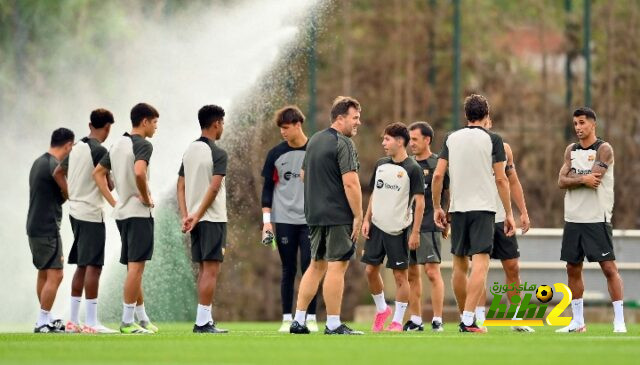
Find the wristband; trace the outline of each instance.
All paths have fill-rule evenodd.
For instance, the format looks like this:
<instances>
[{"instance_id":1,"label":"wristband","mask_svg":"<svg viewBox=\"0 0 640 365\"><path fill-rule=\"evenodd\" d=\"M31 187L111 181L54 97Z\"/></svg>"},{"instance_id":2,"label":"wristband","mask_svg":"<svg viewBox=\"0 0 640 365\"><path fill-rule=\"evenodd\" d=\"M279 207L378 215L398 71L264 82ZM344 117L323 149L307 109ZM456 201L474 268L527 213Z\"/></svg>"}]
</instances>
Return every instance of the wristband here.
<instances>
[{"instance_id":1,"label":"wristband","mask_svg":"<svg viewBox=\"0 0 640 365\"><path fill-rule=\"evenodd\" d=\"M263 224L271 223L271 213L269 212L263 212Z\"/></svg>"}]
</instances>

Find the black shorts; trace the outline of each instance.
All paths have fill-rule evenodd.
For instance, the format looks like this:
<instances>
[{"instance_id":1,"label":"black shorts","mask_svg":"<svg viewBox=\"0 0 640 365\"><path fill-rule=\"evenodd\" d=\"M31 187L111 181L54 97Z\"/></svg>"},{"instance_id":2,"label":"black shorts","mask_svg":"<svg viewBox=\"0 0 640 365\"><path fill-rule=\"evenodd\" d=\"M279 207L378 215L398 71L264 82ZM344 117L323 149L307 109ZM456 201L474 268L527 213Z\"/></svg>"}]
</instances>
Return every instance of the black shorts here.
<instances>
[{"instance_id":1,"label":"black shorts","mask_svg":"<svg viewBox=\"0 0 640 365\"><path fill-rule=\"evenodd\" d=\"M598 262L615 260L614 249L612 239L612 227L610 223L576 223L566 222L563 233L561 253L561 260L571 263L583 263L585 255L590 262Z\"/></svg>"},{"instance_id":2,"label":"black shorts","mask_svg":"<svg viewBox=\"0 0 640 365\"><path fill-rule=\"evenodd\" d=\"M120 234L122 243L120 263L126 265L130 262L139 262L151 260L154 248L154 219L150 217L140 218L142 217L134 217L121 220L115 220Z\"/></svg>"},{"instance_id":3,"label":"black shorts","mask_svg":"<svg viewBox=\"0 0 640 365\"><path fill-rule=\"evenodd\" d=\"M309 237L311 242L311 259L317 261L327 261L331 262L340 261L349 261L355 252L355 243L352 241L351 236L353 230L352 225L336 225L332 226L309 226L310 233Z\"/></svg>"},{"instance_id":4,"label":"black shorts","mask_svg":"<svg viewBox=\"0 0 640 365\"><path fill-rule=\"evenodd\" d=\"M400 235L391 235L381 230L373 224L370 225L369 239L365 242L363 254L361 261L364 263L377 266L383 263L385 256L387 257L386 268L401 270L408 269L409 263L409 253L408 242L411 229L407 228Z\"/></svg>"},{"instance_id":5,"label":"black shorts","mask_svg":"<svg viewBox=\"0 0 640 365\"><path fill-rule=\"evenodd\" d=\"M223 262L226 244L226 237L227 231L225 222L218 222L200 221L191 232L191 245L192 261L198 263L205 261L214 261Z\"/></svg>"},{"instance_id":6,"label":"black shorts","mask_svg":"<svg viewBox=\"0 0 640 365\"><path fill-rule=\"evenodd\" d=\"M441 255L441 232L420 232L420 246L415 250L410 250L409 263L411 265L423 265L427 263L441 263L442 258Z\"/></svg>"},{"instance_id":7,"label":"black shorts","mask_svg":"<svg viewBox=\"0 0 640 365\"><path fill-rule=\"evenodd\" d=\"M491 253L491 258L495 259L504 260L519 258L520 256L518 244L515 233L513 236L509 237L504 233L504 222L495 223L495 228L493 244L493 249Z\"/></svg>"},{"instance_id":8,"label":"black shorts","mask_svg":"<svg viewBox=\"0 0 640 365\"><path fill-rule=\"evenodd\" d=\"M456 256L471 256L477 254L491 254L493 245L495 220L495 213L487 211L471 211L467 212L455 212L451 213L451 253Z\"/></svg>"},{"instance_id":9,"label":"black shorts","mask_svg":"<svg viewBox=\"0 0 640 365\"><path fill-rule=\"evenodd\" d=\"M29 244L32 255L32 260L33 264L38 270L57 269L63 269L64 258L62 248L62 240L59 234L43 237L29 237Z\"/></svg>"},{"instance_id":10,"label":"black shorts","mask_svg":"<svg viewBox=\"0 0 640 365\"><path fill-rule=\"evenodd\" d=\"M74 237L74 241L69 254L68 263L72 264L76 264L81 267L90 265L93 266L103 266L104 262L105 243L106 239L105 226L103 222L98 223L79 220L69 216Z\"/></svg>"}]
</instances>

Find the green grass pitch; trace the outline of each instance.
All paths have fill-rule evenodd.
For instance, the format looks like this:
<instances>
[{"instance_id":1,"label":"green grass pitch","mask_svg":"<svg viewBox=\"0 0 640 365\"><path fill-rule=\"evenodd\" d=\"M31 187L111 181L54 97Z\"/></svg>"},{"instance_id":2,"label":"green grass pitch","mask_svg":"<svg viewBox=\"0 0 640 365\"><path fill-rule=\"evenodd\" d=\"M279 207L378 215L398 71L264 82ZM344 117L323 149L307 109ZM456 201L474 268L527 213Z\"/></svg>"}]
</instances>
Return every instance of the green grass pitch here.
<instances>
[{"instance_id":1,"label":"green grass pitch","mask_svg":"<svg viewBox=\"0 0 640 365\"><path fill-rule=\"evenodd\" d=\"M507 328L490 328L488 334L460 334L453 323L445 325L445 332L438 334L427 331L419 333L370 334L366 324L353 326L367 332L364 336L327 336L320 334L301 336L276 333L279 323L258 323L236 322L220 323L219 327L231 329L227 335L198 335L191 333L192 323L159 323L160 333L153 335L104 335L5 333L0 334L0 364L55 364L72 363L95 364L325 364L557 364L638 364L640 357L640 325L628 325L628 334L613 334L610 324L588 324L588 332L581 334L556 334L553 327L538 327L536 333L513 333Z\"/></svg>"}]
</instances>

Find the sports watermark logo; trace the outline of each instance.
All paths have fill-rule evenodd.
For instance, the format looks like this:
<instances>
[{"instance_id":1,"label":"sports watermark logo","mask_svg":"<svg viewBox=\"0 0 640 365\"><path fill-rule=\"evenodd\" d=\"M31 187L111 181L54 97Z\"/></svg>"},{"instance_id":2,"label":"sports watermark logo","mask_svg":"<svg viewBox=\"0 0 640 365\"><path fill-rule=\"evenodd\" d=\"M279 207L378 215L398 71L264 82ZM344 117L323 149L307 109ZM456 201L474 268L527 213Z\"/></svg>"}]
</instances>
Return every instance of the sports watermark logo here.
<instances>
[{"instance_id":1,"label":"sports watermark logo","mask_svg":"<svg viewBox=\"0 0 640 365\"><path fill-rule=\"evenodd\" d=\"M546 324L550 326L568 326L572 317L559 317L572 301L572 293L568 286L562 283L557 283L553 284L553 288L549 285L538 285L525 283L518 286L514 283L501 285L495 281L489 292L494 296L483 326L543 326ZM545 315L548 308L548 302L554 297L554 288L556 294L560 292L563 296L560 301L545 318ZM523 298L517 294L512 296L509 300L511 304L507 309L507 304L501 303L503 295L511 291L516 291L524 294ZM530 303L534 294L540 303Z\"/></svg>"}]
</instances>

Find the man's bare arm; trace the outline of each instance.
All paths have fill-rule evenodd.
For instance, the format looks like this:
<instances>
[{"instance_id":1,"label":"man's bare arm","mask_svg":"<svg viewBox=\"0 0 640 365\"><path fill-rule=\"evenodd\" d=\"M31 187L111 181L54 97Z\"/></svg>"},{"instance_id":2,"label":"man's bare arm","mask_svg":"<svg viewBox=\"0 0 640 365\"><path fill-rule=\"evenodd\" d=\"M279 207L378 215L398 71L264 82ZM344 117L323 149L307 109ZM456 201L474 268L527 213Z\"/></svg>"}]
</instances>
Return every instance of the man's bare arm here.
<instances>
[{"instance_id":1,"label":"man's bare arm","mask_svg":"<svg viewBox=\"0 0 640 365\"><path fill-rule=\"evenodd\" d=\"M351 171L342 175L342 180L348 202L353 214L354 218L352 237L351 237L354 242L356 241L359 235L363 219L362 206L362 194L361 187L358 175L356 171Z\"/></svg>"},{"instance_id":2,"label":"man's bare arm","mask_svg":"<svg viewBox=\"0 0 640 365\"><path fill-rule=\"evenodd\" d=\"M609 143L603 143L598 149L596 153L595 161L591 171L596 174L601 174L603 177L607 172L609 168L614 162L614 153L612 148Z\"/></svg>"},{"instance_id":3,"label":"man's bare arm","mask_svg":"<svg viewBox=\"0 0 640 365\"><path fill-rule=\"evenodd\" d=\"M512 198L521 214L525 214L528 215L523 189L518 176L512 151L509 145L505 143L505 150L507 157L507 163L506 174L509 181L510 190Z\"/></svg>"},{"instance_id":4,"label":"man's bare arm","mask_svg":"<svg viewBox=\"0 0 640 365\"><path fill-rule=\"evenodd\" d=\"M583 181L581 176L576 173L571 167L571 151L572 145L570 144L565 151L564 162L559 172L558 185L561 189L570 189L579 187L583 185Z\"/></svg>"},{"instance_id":5,"label":"man's bare arm","mask_svg":"<svg viewBox=\"0 0 640 365\"><path fill-rule=\"evenodd\" d=\"M54 169L53 176L53 177L55 181L59 187L62 193L65 202L68 198L68 186L66 178L66 171L59 165Z\"/></svg>"},{"instance_id":6,"label":"man's bare arm","mask_svg":"<svg viewBox=\"0 0 640 365\"><path fill-rule=\"evenodd\" d=\"M112 207L115 207L116 202L112 195L108 185L107 177L109 172L109 170L99 163L94 170L93 177L100 191L107 201Z\"/></svg>"},{"instance_id":7,"label":"man's bare arm","mask_svg":"<svg viewBox=\"0 0 640 365\"><path fill-rule=\"evenodd\" d=\"M185 182L185 178L184 176L180 176L178 177L177 188L177 195L178 205L181 216L183 220L188 216L188 212L186 204Z\"/></svg>"},{"instance_id":8,"label":"man's bare arm","mask_svg":"<svg viewBox=\"0 0 640 365\"><path fill-rule=\"evenodd\" d=\"M147 161L143 160L139 160L134 163L135 180L138 190L140 199L142 203L149 206L153 204L150 193L149 188L147 184Z\"/></svg>"}]
</instances>

